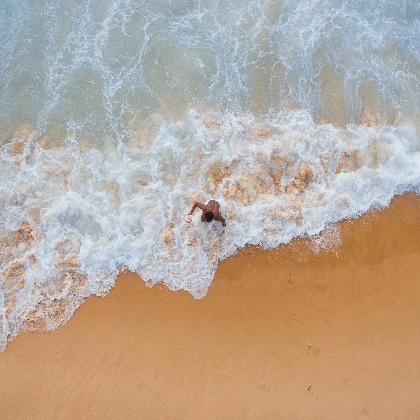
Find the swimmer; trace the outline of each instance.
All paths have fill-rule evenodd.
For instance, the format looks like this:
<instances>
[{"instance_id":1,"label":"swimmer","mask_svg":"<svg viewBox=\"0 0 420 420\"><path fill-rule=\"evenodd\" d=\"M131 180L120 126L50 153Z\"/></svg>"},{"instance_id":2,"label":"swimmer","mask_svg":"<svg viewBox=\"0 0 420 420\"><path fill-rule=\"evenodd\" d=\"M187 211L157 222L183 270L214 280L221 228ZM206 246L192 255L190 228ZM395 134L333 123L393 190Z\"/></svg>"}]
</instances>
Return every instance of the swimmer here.
<instances>
[{"instance_id":1,"label":"swimmer","mask_svg":"<svg viewBox=\"0 0 420 420\"><path fill-rule=\"evenodd\" d=\"M194 202L191 210L186 216L186 221L189 222L191 221L193 213L197 207L202 210L201 221L206 223L210 222L214 220L221 222L223 226L227 226L225 220L220 213L220 204L214 200L210 200L207 204L203 204L198 202Z\"/></svg>"}]
</instances>

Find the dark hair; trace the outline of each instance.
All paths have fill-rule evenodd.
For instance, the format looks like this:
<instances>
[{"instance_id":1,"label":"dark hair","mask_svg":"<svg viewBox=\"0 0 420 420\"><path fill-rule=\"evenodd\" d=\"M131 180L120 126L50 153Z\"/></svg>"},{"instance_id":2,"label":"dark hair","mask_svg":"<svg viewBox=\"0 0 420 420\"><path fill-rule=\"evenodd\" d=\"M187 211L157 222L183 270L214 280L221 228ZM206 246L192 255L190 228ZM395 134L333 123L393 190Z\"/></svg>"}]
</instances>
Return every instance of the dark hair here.
<instances>
[{"instance_id":1,"label":"dark hair","mask_svg":"<svg viewBox=\"0 0 420 420\"><path fill-rule=\"evenodd\" d=\"M206 213L205 211L204 217L207 222L211 222L213 220L214 216L213 212L209 211L207 211Z\"/></svg>"}]
</instances>

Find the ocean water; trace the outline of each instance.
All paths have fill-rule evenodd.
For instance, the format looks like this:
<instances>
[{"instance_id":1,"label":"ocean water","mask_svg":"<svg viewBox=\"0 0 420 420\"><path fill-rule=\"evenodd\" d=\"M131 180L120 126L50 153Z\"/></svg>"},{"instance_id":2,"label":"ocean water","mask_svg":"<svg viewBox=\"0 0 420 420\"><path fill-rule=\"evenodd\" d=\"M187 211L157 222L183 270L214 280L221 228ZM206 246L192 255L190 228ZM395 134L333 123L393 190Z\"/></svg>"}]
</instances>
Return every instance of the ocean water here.
<instances>
[{"instance_id":1,"label":"ocean water","mask_svg":"<svg viewBox=\"0 0 420 420\"><path fill-rule=\"evenodd\" d=\"M375 207L386 207L395 194L420 190L420 5L416 0L337 1L333 0L90 0L3 0L0 9L0 349L21 330L52 330L67 320L87 296L105 294L114 284L119 272L126 269L139 273L149 285L162 281L172 290L186 290L198 299L205 296L219 262L250 243L271 249L298 236L313 236L314 252L331 243L339 243L339 232L333 224L342 219L356 217ZM194 200L205 201L211 199L219 200L228 226L200 223L198 211L191 226L183 220Z\"/></svg>"}]
</instances>

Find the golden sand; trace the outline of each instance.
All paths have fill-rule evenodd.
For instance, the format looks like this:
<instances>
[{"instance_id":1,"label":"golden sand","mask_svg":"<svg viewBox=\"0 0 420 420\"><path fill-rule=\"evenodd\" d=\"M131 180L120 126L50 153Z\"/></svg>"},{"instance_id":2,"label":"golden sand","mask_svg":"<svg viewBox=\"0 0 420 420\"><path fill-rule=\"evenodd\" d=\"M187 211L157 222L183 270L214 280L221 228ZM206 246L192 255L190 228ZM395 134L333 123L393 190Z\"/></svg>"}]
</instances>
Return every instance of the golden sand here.
<instances>
[{"instance_id":1,"label":"golden sand","mask_svg":"<svg viewBox=\"0 0 420 420\"><path fill-rule=\"evenodd\" d=\"M342 244L315 254L308 240L296 240L292 244L270 251L249 248L220 264L214 283L203 300L195 300L186 293L174 293L161 286L148 288L134 274L122 273L117 285L105 299L91 298L79 309L69 323L54 333L42 334L21 334L0 356L0 419L219 419L420 419L420 196L397 197L388 208L339 225Z\"/></svg>"}]
</instances>

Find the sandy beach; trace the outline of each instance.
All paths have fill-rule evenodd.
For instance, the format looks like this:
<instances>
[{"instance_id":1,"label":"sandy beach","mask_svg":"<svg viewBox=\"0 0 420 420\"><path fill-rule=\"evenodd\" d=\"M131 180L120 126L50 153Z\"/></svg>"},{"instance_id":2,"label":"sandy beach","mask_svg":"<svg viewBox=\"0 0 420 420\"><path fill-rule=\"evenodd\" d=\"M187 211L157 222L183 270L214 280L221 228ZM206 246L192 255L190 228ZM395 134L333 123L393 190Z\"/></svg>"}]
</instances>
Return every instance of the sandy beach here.
<instances>
[{"instance_id":1,"label":"sandy beach","mask_svg":"<svg viewBox=\"0 0 420 420\"><path fill-rule=\"evenodd\" d=\"M8 0L0 4L0 312L0 420L134 419L203 420L309 420L420 420L420 94L420 9L416 1L323 2L300 0L54 1Z\"/></svg>"},{"instance_id":2,"label":"sandy beach","mask_svg":"<svg viewBox=\"0 0 420 420\"><path fill-rule=\"evenodd\" d=\"M341 245L315 253L310 241L301 239L272 251L249 248L220 264L214 283L203 300L195 300L186 293L174 293L161 286L149 288L132 273L124 273L106 298L89 298L68 323L51 334L20 334L0 356L0 415L2 419L68 419L72 418L213 419L418 419L420 415L420 196L407 195L394 199L389 208L370 212L359 219L339 224Z\"/></svg>"}]
</instances>

